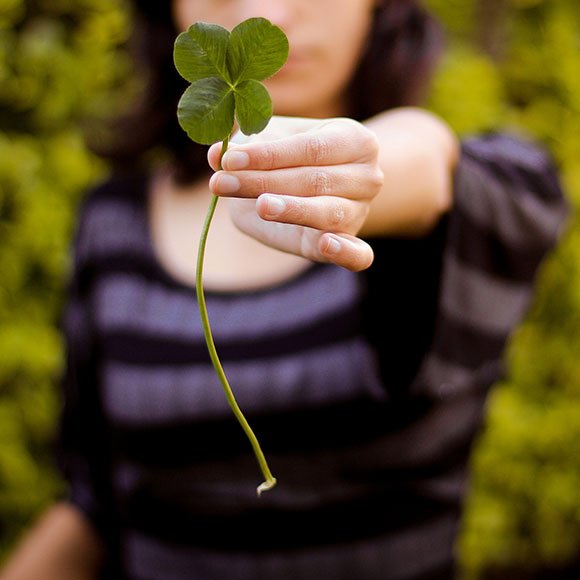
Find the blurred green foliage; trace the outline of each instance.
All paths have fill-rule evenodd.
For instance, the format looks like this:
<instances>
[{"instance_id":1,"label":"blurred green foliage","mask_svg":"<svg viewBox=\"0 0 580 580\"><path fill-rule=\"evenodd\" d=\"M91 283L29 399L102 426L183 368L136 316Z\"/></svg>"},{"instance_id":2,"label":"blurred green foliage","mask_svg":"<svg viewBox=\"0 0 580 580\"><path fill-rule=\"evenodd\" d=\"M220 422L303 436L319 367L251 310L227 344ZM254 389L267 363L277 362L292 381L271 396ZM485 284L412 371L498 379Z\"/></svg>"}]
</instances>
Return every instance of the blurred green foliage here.
<instances>
[{"instance_id":1,"label":"blurred green foliage","mask_svg":"<svg viewBox=\"0 0 580 580\"><path fill-rule=\"evenodd\" d=\"M103 168L85 147L80 129L84 121L108 110L128 64L116 50L125 39L129 29L127 15L118 0L0 0L0 447L0 557L30 519L59 493L61 485L55 473L51 445L59 403L55 386L62 367L62 347L58 324L68 261L68 250L76 203L85 189L98 178Z\"/></svg>"},{"instance_id":2,"label":"blurred green foliage","mask_svg":"<svg viewBox=\"0 0 580 580\"><path fill-rule=\"evenodd\" d=\"M561 244L545 264L538 277L538 289L534 306L524 325L515 333L508 353L509 375L492 393L486 427L476 447L473 463L473 483L459 548L466 580L489 578L557 578L571 561L580 561L580 225L578 215L580 203L580 3L573 0L429 0L452 32L450 51L435 82L431 105L463 134L503 127L545 143L560 165L562 178L574 211ZM484 30L479 22L494 21L481 12L494 9L494 4L502 16L495 21L499 30ZM486 35L496 38L496 53L483 52Z\"/></svg>"},{"instance_id":3,"label":"blurred green foliage","mask_svg":"<svg viewBox=\"0 0 580 580\"><path fill-rule=\"evenodd\" d=\"M60 492L61 484L53 469L50 445L59 404L55 386L62 366L62 345L57 325L68 261L68 248L76 205L84 190L106 170L85 148L81 129L87 118L100 117L118 105L129 65L121 49L131 28L123 0L0 0L0 556L35 515ZM473 491L469 498L459 549L465 580L539 578L539 570L562 567L580 557L580 225L575 211L562 243L540 271L537 296L530 316L514 337L508 355L509 377L493 390L486 427L477 444L473 462ZM448 120L461 135L503 127L546 143L561 167L563 181L576 211L580 205L580 8L577 0L427 0L449 30L449 51L436 78L429 106Z\"/></svg>"}]
</instances>

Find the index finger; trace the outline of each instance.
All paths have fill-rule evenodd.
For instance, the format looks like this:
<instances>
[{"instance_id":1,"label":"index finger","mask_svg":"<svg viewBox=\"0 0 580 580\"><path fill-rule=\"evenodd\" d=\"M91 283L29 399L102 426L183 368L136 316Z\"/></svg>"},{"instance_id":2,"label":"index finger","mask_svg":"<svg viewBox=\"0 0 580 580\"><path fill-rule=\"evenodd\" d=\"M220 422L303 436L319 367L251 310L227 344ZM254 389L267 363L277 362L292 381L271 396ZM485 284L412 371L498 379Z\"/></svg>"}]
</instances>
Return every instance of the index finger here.
<instances>
[{"instance_id":1,"label":"index finger","mask_svg":"<svg viewBox=\"0 0 580 580\"><path fill-rule=\"evenodd\" d=\"M325 166L352 163L360 163L373 158L376 154L378 147L375 135L360 124L349 119L335 119L318 124L309 130L270 141L257 141L231 146L222 159L222 168L229 171L244 170L267 170L305 166ZM219 160L219 150L215 145L210 152L209 157L213 168Z\"/></svg>"}]
</instances>

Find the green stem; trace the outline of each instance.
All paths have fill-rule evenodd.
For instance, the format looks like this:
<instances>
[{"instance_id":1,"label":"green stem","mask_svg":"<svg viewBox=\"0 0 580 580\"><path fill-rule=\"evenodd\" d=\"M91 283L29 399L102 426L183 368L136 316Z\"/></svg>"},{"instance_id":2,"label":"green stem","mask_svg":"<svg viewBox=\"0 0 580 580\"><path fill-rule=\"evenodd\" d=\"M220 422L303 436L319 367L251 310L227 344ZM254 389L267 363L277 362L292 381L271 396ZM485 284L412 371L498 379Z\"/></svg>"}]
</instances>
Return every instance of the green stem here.
<instances>
[{"instance_id":1,"label":"green stem","mask_svg":"<svg viewBox=\"0 0 580 580\"><path fill-rule=\"evenodd\" d=\"M258 496L276 485L276 478L272 475L257 438L237 403L222 366L214 343L209 321L203 287L203 268L206 244L210 226L219 198L213 194L211 200L202 230L198 248L196 275L196 290L204 335L209 354L214 368L223 388L226 398L235 416L249 440L265 480L257 489ZM220 169L221 167L221 160L228 147L230 137L226 137L222 144L220 159Z\"/></svg>"}]
</instances>

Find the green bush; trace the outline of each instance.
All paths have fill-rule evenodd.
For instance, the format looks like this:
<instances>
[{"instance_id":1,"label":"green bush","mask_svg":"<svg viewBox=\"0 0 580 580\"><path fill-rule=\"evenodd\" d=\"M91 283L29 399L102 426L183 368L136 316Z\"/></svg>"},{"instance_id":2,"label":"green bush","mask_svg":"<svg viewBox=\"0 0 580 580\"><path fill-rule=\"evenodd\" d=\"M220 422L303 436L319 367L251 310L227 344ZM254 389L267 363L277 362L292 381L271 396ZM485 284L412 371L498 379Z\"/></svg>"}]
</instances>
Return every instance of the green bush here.
<instances>
[{"instance_id":1,"label":"green bush","mask_svg":"<svg viewBox=\"0 0 580 580\"><path fill-rule=\"evenodd\" d=\"M125 40L128 29L127 16L119 0L48 0L40 1L4 0L0 5L0 262L1 266L0 293L0 557L27 523L60 492L61 483L55 473L49 442L53 437L59 402L55 385L62 367L62 346L58 322L68 261L68 250L76 203L85 189L105 170L86 149L80 130L83 121L110 108L126 63L115 50Z\"/></svg>"},{"instance_id":2,"label":"green bush","mask_svg":"<svg viewBox=\"0 0 580 580\"><path fill-rule=\"evenodd\" d=\"M462 134L501 126L541 141L551 150L561 169L562 178L574 211L561 244L540 271L535 304L524 325L514 335L508 354L508 376L492 393L486 427L477 444L473 464L473 490L469 498L460 546L464 578L530 578L544 569L551 570L548 578L557 578L557 570L580 558L580 230L577 213L580 206L580 65L580 6L576 0L496 0L495 4L503 4L502 32L503 42L499 54L490 55L478 49L478 43L464 33L468 26L455 22L450 52L436 81L432 103ZM446 21L455 19L454 2L434 1L430 2ZM462 16L472 22L485 1L459 3L472 6Z\"/></svg>"}]
</instances>

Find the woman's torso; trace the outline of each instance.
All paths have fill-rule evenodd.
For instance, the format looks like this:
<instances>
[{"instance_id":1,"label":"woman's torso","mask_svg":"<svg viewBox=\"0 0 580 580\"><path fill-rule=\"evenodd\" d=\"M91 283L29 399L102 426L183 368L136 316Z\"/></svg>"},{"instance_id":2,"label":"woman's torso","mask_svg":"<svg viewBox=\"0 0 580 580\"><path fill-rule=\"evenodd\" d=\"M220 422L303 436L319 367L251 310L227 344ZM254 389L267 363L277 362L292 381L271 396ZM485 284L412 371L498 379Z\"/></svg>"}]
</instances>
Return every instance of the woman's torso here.
<instances>
[{"instance_id":1,"label":"woman's torso","mask_svg":"<svg viewBox=\"0 0 580 580\"><path fill-rule=\"evenodd\" d=\"M206 352L193 287L172 275L161 265L151 237L144 177L121 186L124 194L102 194L93 199L84 226L85 251L92 255L90 297L97 339L99 396L110 435L111 473L122 554L129 578L177 580L181 578L247 580L269 577L298 579L316 577L366 579L416 577L421 570L449 569L460 494L430 486L430 464L438 458L421 456L421 446L432 425L422 430L410 423L426 411L420 406L393 404L378 371L374 350L363 333L362 306L365 295L364 277L330 265L310 265L269 286L252 290L207 292L207 303L216 345L238 401L260 439L279 485L258 500L255 490L261 476L247 440L231 414Z\"/></svg>"}]
</instances>

